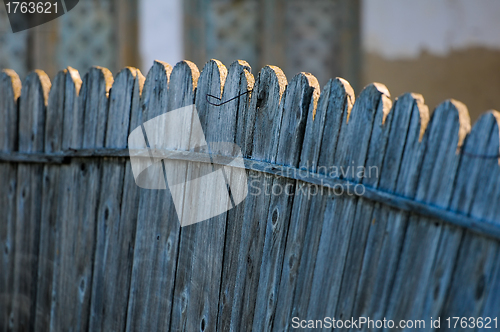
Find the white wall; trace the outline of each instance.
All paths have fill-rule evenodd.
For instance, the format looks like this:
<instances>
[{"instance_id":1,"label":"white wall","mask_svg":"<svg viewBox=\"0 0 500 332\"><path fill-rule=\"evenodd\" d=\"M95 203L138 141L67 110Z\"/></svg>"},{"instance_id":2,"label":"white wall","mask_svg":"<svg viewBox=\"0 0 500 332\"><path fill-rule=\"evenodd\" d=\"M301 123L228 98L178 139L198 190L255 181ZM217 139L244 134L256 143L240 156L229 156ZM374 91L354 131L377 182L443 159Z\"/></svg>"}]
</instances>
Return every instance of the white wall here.
<instances>
[{"instance_id":1,"label":"white wall","mask_svg":"<svg viewBox=\"0 0 500 332\"><path fill-rule=\"evenodd\" d=\"M173 66L179 61L183 60L182 23L182 0L139 0L139 47L142 65L140 69L145 76L152 65L154 60L159 60L167 62Z\"/></svg>"},{"instance_id":2,"label":"white wall","mask_svg":"<svg viewBox=\"0 0 500 332\"><path fill-rule=\"evenodd\" d=\"M434 55L446 56L451 50L463 49L470 47L483 47L495 49L500 49L500 0L417 0L412 1L402 0L363 0L362 13L362 30L363 46L366 51L377 54L388 60L415 58L424 50Z\"/></svg>"}]
</instances>

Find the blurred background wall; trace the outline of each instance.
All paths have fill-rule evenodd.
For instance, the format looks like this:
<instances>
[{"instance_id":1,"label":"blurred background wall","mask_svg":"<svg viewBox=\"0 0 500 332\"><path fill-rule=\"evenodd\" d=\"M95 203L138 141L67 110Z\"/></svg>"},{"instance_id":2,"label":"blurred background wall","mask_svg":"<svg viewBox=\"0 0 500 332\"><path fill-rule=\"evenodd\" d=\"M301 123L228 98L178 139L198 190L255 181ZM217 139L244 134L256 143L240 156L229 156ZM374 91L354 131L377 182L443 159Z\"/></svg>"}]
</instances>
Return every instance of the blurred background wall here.
<instances>
[{"instance_id":1,"label":"blurred background wall","mask_svg":"<svg viewBox=\"0 0 500 332\"><path fill-rule=\"evenodd\" d=\"M454 98L465 103L468 107L472 120L478 119L479 115L490 109L500 109L500 0L425 0L411 1L389 0L365 0L362 7L363 73L363 84L376 81L386 84L393 97L409 91L421 93L431 109L447 98Z\"/></svg>"},{"instance_id":2,"label":"blurred background wall","mask_svg":"<svg viewBox=\"0 0 500 332\"><path fill-rule=\"evenodd\" d=\"M358 93L364 85L376 81L386 84L394 97L409 91L422 93L431 109L446 98L455 98L466 103L473 119L490 108L500 108L500 0L420 0L416 1L380 0L82 0L75 8L60 18L36 28L13 34L9 25L4 6L0 4L0 68L14 68L22 78L31 70L37 68L45 70L52 78L59 69L69 66L76 68L83 75L91 65L104 66L116 73L126 65L139 67L145 75L155 58L173 64L183 59L191 60L201 68L209 58L216 58L228 65L238 58L248 61L256 74L266 63L280 66L290 79L300 71L312 72L323 86L330 77L340 76L349 80Z\"/></svg>"}]
</instances>

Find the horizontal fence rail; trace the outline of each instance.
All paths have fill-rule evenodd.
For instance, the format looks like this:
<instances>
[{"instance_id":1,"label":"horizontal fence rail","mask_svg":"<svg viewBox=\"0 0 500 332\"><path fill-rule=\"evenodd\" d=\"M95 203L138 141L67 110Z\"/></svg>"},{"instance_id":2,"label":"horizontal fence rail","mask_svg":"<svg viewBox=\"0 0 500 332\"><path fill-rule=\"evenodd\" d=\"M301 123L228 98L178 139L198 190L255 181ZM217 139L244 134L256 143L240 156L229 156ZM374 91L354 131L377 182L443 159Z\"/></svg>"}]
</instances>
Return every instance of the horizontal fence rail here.
<instances>
[{"instance_id":1,"label":"horizontal fence rail","mask_svg":"<svg viewBox=\"0 0 500 332\"><path fill-rule=\"evenodd\" d=\"M44 71L34 71L22 83L16 73L6 69L0 75L0 238L0 331L154 331L158 330L215 331L279 331L296 329L302 320L320 320L320 329L331 330L325 317L347 320L368 317L373 320L425 320L425 330L432 330L430 319L440 318L442 327L448 317L500 317L500 112L488 111L472 127L466 106L455 100L444 101L431 114L420 95L407 93L392 101L386 87L378 83L369 84L356 98L348 82L340 78L330 80L322 90L313 75L299 72L289 83L280 68L266 65L255 79L247 62L237 61L227 68L217 60L210 60L201 71L188 60L173 66L156 60L145 79L136 68L126 68L114 77L106 68L94 67L82 78L72 67L61 71L51 83ZM148 131L150 122L194 104L199 123L188 117L188 131L168 124L157 135ZM131 156L143 160L162 181L151 181L158 189L142 189ZM215 204L200 207L206 201L229 206L209 219L182 227L182 216L197 219ZM213 172L221 174L226 185L207 191L193 181ZM143 131L144 148L129 147L130 137ZM236 153L229 145L241 150L241 163L234 162ZM214 149L213 142L232 143ZM194 130L199 124L203 139ZM236 188L245 187L244 198Z\"/></svg>"},{"instance_id":2,"label":"horizontal fence rail","mask_svg":"<svg viewBox=\"0 0 500 332\"><path fill-rule=\"evenodd\" d=\"M493 221L483 220L466 215L457 211L448 210L406 197L367 186L358 192L353 191L349 193L348 189L358 184L342 178L311 172L307 169L303 169L261 161L244 158L244 164L230 166L299 181L316 186L336 189L339 195L361 196L367 199L406 211L437 219L472 230L485 236L500 239L500 224ZM72 150L49 154L19 153L14 152L8 153L0 153L0 162L20 163L67 164L74 158L114 158L129 159L132 151L128 149L103 149L83 150ZM233 157L215 154L211 154L211 159L207 160L204 154L191 151L184 151L163 149L156 151L156 156L162 159L177 160L192 162L207 163L215 165L229 165ZM483 159L492 157L478 156ZM143 158L150 158L147 153Z\"/></svg>"}]
</instances>

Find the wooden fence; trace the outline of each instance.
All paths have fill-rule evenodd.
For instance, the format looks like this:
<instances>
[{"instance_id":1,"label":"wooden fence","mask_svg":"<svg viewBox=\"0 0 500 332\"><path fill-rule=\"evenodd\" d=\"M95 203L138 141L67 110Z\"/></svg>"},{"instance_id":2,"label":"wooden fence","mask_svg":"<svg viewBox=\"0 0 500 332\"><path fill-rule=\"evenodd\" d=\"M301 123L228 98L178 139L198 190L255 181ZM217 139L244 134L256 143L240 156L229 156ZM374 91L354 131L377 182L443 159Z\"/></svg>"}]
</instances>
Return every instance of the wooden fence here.
<instances>
[{"instance_id":1,"label":"wooden fence","mask_svg":"<svg viewBox=\"0 0 500 332\"><path fill-rule=\"evenodd\" d=\"M145 79L137 69L127 67L114 78L106 68L93 67L83 78L71 67L59 72L52 83L43 71L31 72L22 84L15 72L4 70L0 79L0 331L284 331L295 327L293 317L308 319L367 317L374 319L423 319L429 331L429 319L441 317L441 328L447 317L500 317L500 198L499 135L500 113L493 111L483 115L472 128L466 106L452 99L439 105L431 115L420 94L405 94L392 101L385 86L375 83L367 86L356 99L348 82L339 78L330 80L321 92L314 76L301 72L289 82L278 67L265 66L254 81L249 65L241 60L228 67L213 59L200 71L186 60L173 67L157 60ZM242 147L249 184L248 196L240 205L212 219L181 228L169 190L146 190L136 186L128 157L127 136L147 119L195 103L207 141L229 141ZM222 102L240 96L217 107L206 95L220 96ZM368 176L358 167L377 171Z\"/></svg>"}]
</instances>

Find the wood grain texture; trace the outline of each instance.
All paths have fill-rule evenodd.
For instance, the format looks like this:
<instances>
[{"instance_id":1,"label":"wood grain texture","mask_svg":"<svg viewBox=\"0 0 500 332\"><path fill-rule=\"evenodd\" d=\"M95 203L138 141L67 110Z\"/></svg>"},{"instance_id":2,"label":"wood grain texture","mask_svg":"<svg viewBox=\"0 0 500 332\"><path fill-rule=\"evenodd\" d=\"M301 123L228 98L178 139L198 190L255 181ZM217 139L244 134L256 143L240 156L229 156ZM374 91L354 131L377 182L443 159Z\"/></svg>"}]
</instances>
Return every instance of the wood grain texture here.
<instances>
[{"instance_id":1,"label":"wood grain texture","mask_svg":"<svg viewBox=\"0 0 500 332\"><path fill-rule=\"evenodd\" d=\"M16 218L15 243L16 249L14 259L14 277L12 316L11 315L12 330L34 330L36 310L37 280L37 274L39 257L40 221L42 203L39 198L42 194L42 187L43 165L18 165L16 203L17 207ZM45 134L46 109L51 82L43 71L37 70L27 75L20 98L19 123L19 151L30 152L43 152L45 148L44 140Z\"/></svg>"},{"instance_id":2,"label":"wood grain texture","mask_svg":"<svg viewBox=\"0 0 500 332\"><path fill-rule=\"evenodd\" d=\"M160 283L162 300L158 309L159 319L158 329L170 329L173 313L177 309L174 305L175 301L173 297L177 281L176 276L179 255L180 225L179 213L173 203L172 192L168 188L164 197L157 208L157 215L162 216L162 223L157 226L156 238L159 243L158 268L156 278ZM183 107L193 105L195 100L195 94L200 74L195 64L189 61L184 61L177 63L170 76L169 95L174 97L168 99L167 111L171 112ZM176 181L182 182L186 181L186 175L189 163L182 161L170 161L164 160L162 163L166 172ZM180 150L189 150L189 144L186 140L190 135L182 135L178 132L164 133L165 138L160 144L164 147L170 147Z\"/></svg>"},{"instance_id":3,"label":"wood grain texture","mask_svg":"<svg viewBox=\"0 0 500 332\"><path fill-rule=\"evenodd\" d=\"M96 224L96 249L94 261L90 315L90 330L103 331L122 331L125 327L128 301L128 291L123 291L129 289L132 264L132 253L129 246L135 241L135 220L131 218L122 218L121 209L122 203L137 205L132 202L122 202L122 195L124 187L125 163L121 160L109 160L101 167L101 185L103 189L100 193ZM123 148L127 146L130 119L135 117L132 113L138 113L138 103L133 104L134 94L140 94L140 82L143 78L139 70L135 68L126 68L117 75L111 90L104 148ZM131 192L127 194L133 194L134 188L127 187Z\"/></svg>"},{"instance_id":4,"label":"wood grain texture","mask_svg":"<svg viewBox=\"0 0 500 332\"><path fill-rule=\"evenodd\" d=\"M50 327L49 331L58 331L61 317L64 307L60 307L62 295L66 293L64 287L66 280L66 272L60 268L65 264L69 264L67 260L68 256L62 254L65 244L72 232L72 223L66 222L66 210L70 202L71 192L78 189L73 187L72 164L60 165L59 176L59 183L60 187L56 198L58 202L55 224L61 229L55 232L54 245L56 253L52 271L52 287L51 296ZM78 106L78 96L82 83L79 72L69 66L65 75L63 124L62 129L61 150L65 150L69 149L72 143L73 131L73 118Z\"/></svg>"},{"instance_id":5,"label":"wood grain texture","mask_svg":"<svg viewBox=\"0 0 500 332\"><path fill-rule=\"evenodd\" d=\"M62 217L65 227L62 237L60 251L61 259L59 280L58 284L60 288L54 300L59 309L54 311L54 319L52 325L55 330L65 330L72 329L76 331L88 330L90 315L90 307L93 267L96 239L96 215L99 196L95 194L101 191L101 161L72 160L68 176L71 182L67 209ZM73 116L71 148L75 149L84 148L99 148L104 147L108 108L108 94L114 79L108 69L94 66L84 77Z\"/></svg>"},{"instance_id":6,"label":"wood grain texture","mask_svg":"<svg viewBox=\"0 0 500 332\"><path fill-rule=\"evenodd\" d=\"M8 329L12 307L14 279L15 231L16 225L16 197L17 175L17 165L0 163L0 209L2 213L0 224L0 267L2 271L0 274L0 330L5 331ZM17 74L11 70L3 70L0 74L0 119L0 151L10 153L17 149L18 134L17 130L18 116L18 101L21 91L21 82Z\"/></svg>"},{"instance_id":7,"label":"wood grain texture","mask_svg":"<svg viewBox=\"0 0 500 332\"><path fill-rule=\"evenodd\" d=\"M230 321L230 330L251 330L254 318L255 304L259 278L258 270L261 265L263 248L265 236L267 208L271 199L268 195L260 194L272 181L271 177L263 176L259 172L248 171L249 191L245 203L239 243L237 250L237 263L235 267L236 272L231 310L223 312L222 321ZM279 68L272 66L266 66L260 71L253 90L247 115L244 155L251 155L252 159L271 161L275 160L277 151L276 146L279 125L282 115L282 110L279 105L281 99L287 83L283 73Z\"/></svg>"},{"instance_id":8,"label":"wood grain texture","mask_svg":"<svg viewBox=\"0 0 500 332\"><path fill-rule=\"evenodd\" d=\"M489 164L492 168L492 172L481 172L481 182L486 177L486 188L477 187L476 193L478 194L477 202L471 212L471 215L478 215L485 209L488 211L485 215L492 220L500 220L500 207L496 204L492 203L493 208L487 207L488 202L495 199L500 193L500 188L498 181L490 181L499 178L497 174L498 170L497 165ZM497 250L497 256L491 276L491 285L485 289L483 305L481 317L500 317L500 256ZM500 117L497 111L492 111L491 113L483 116L479 121L495 122L490 137L488 145L488 150L492 150L496 148L500 150L499 144L497 140L500 136L499 121ZM475 130L476 124L473 128L471 135L476 132ZM482 331L487 329L478 329ZM484 137L484 133L480 136ZM480 199L484 196L484 200Z\"/></svg>"},{"instance_id":9,"label":"wood grain texture","mask_svg":"<svg viewBox=\"0 0 500 332\"><path fill-rule=\"evenodd\" d=\"M217 330L229 330L231 325L231 313L233 309L233 304L237 271L239 260L238 256L246 202L246 198L244 201L232 209L227 214L226 229L220 291L219 300ZM256 112L249 105L251 94L246 94L229 103L223 105L224 108L219 112L221 118L228 117L235 122L234 138L228 137L233 142L240 148L244 149L247 145L246 140L252 140L252 136L247 136L246 129L248 124L247 121L249 112ZM228 99L246 92L254 88L254 78L251 72L251 67L245 62L240 60L234 62L229 68L225 86L223 93L222 100ZM231 178L230 183L237 186L247 186L248 171L234 170L230 173ZM234 155L229 151L221 151L229 155Z\"/></svg>"},{"instance_id":10,"label":"wood grain texture","mask_svg":"<svg viewBox=\"0 0 500 332\"><path fill-rule=\"evenodd\" d=\"M268 331L272 329L276 308L279 286L291 211L296 181L291 181L284 178L275 178L271 184L269 208L267 212L265 228L265 235L261 267L259 272L259 280L255 308L255 315L253 323L253 330ZM311 74L299 73L289 82L279 106L282 110L282 117L277 147L276 164L298 166L309 112L316 113L317 99L319 92L319 86L316 79ZM273 189L279 187L279 192Z\"/></svg>"},{"instance_id":11,"label":"wood grain texture","mask_svg":"<svg viewBox=\"0 0 500 332\"><path fill-rule=\"evenodd\" d=\"M328 195L319 211L323 214L324 222L318 244L317 255L313 269L312 284L307 309L307 315L316 318L327 312L336 312L340 300L339 296L346 256L349 246L349 240L353 226L353 222L356 211L357 198L347 195L339 196L333 192ZM387 90L383 85L373 84L366 87L361 93L354 104L353 108L340 131L339 140L333 161L333 165L338 165L340 169L344 171L344 175L339 175L356 183L362 181L357 172L359 166L363 167L370 162L371 132L360 128L373 128L377 126L381 128L380 132L385 132L388 128L384 124L384 119L390 109L387 104L388 94ZM383 138L379 141L374 140L375 143L384 143ZM352 166L356 169L354 173Z\"/></svg>"},{"instance_id":12,"label":"wood grain texture","mask_svg":"<svg viewBox=\"0 0 500 332\"><path fill-rule=\"evenodd\" d=\"M294 199L279 290L277 304L276 314L273 326L273 330L289 330L292 316L305 316L311 288L311 280L322 224L319 211L327 193L325 189L312 188L303 182L298 181ZM348 83L342 79L329 80L322 93L315 113L310 111L308 115L308 119L301 156L300 169L306 169L326 175L337 147L338 137L342 124L346 122L354 97L352 89ZM317 218L319 222L308 222ZM314 197L308 194L315 192Z\"/></svg>"},{"instance_id":13,"label":"wood grain texture","mask_svg":"<svg viewBox=\"0 0 500 332\"><path fill-rule=\"evenodd\" d=\"M43 169L43 179L41 219L40 224L40 242L37 283L35 330L50 331L50 325L54 282L56 281L54 272L57 271L58 253L58 243L60 243L60 234L62 227L58 204L51 204L63 200L64 191L60 181L61 177L61 168L56 165L45 165ZM66 109L66 94L76 93L75 86L70 86L71 91L66 92L66 81L72 69L66 69L59 72L55 78L49 96L45 127L45 152L54 153L62 151L64 138L63 130L71 132L71 128L64 127L65 117L70 115L73 110L72 104Z\"/></svg>"},{"instance_id":14,"label":"wood grain texture","mask_svg":"<svg viewBox=\"0 0 500 332\"><path fill-rule=\"evenodd\" d=\"M216 330L223 257L227 214L224 212L202 222L183 227L180 234L179 253L174 294L174 310L172 314L171 330L181 329L192 330L198 329L210 331ZM206 142L227 142L234 143L236 127L237 113L229 107L219 107L208 104L206 94L223 97L224 84L239 85L239 79L235 82L227 82L227 68L217 60L210 60L204 67L199 77L196 93L196 108L204 134ZM191 218L201 212L207 212L197 205L204 201L204 196L208 195L217 197L214 201L226 206L230 204L227 198L227 190L215 190L220 184L215 182L207 183L207 187L199 187L193 180L185 183L184 202L181 218ZM215 170L211 164L189 163L186 180L198 178ZM199 134L192 130L190 148L194 148ZM201 152L209 152L210 147L199 146Z\"/></svg>"},{"instance_id":15,"label":"wood grain texture","mask_svg":"<svg viewBox=\"0 0 500 332\"><path fill-rule=\"evenodd\" d=\"M420 133L419 126L422 113L425 118L427 109L423 103L421 96L413 94L405 94L398 99L386 119L384 126L378 127L374 126L372 130L371 147L365 168L366 176L362 180L363 185L388 191L394 191L396 187L400 166L403 160L403 154L407 140L411 143L419 140ZM367 275L362 275L364 264L370 262L365 260L365 255L372 255L372 246L377 244L373 239L374 231L379 227L383 228L389 217L390 208L368 200L361 196L356 209L356 218L357 222L353 227L351 235L349 250L347 254L337 313L343 317L351 317L355 308L359 281L362 276L362 283Z\"/></svg>"},{"instance_id":16,"label":"wood grain texture","mask_svg":"<svg viewBox=\"0 0 500 332\"><path fill-rule=\"evenodd\" d=\"M449 226L443 226L441 237L440 249L437 255L432 278L427 288L427 294L426 309L434 315L436 311L443 317L462 315L470 315L476 317L496 317L500 311L498 306L492 300L497 294L498 280L494 277L500 250L498 241L487 239L476 234ZM457 175L452 202L452 209L461 211L481 218L499 221L499 217L496 197L499 191L500 170L496 159L480 160L463 154ZM478 154L494 155L499 149L499 135L500 113L492 111L487 114L483 115L473 127L462 148L464 152L473 150ZM484 173L484 168L492 170Z\"/></svg>"},{"instance_id":17,"label":"wood grain texture","mask_svg":"<svg viewBox=\"0 0 500 332\"><path fill-rule=\"evenodd\" d=\"M361 264L359 274L355 278L356 283L353 287L356 292L351 315L369 316L378 318L383 317L384 306L380 303L385 303L390 293L399 257L401 243L404 235L407 213L392 209L383 205L375 204L373 215L368 217L369 228L362 256L357 264ZM411 185L412 181L411 173L418 173L423 146L420 142L421 133L425 131L429 115L428 110L421 96L414 94L405 94L396 100L392 113L393 118L383 165L380 169L378 185L380 189L392 192L398 190L408 196L414 195L416 184ZM403 191L404 185L408 185L407 189ZM369 206L374 203L363 202ZM376 273L383 270L385 273Z\"/></svg>"},{"instance_id":18,"label":"wood grain texture","mask_svg":"<svg viewBox=\"0 0 500 332\"><path fill-rule=\"evenodd\" d=\"M458 168L460 157L456 152L463 145L463 140L470 129L470 119L464 104L451 100L440 104L432 115L429 126L423 138L426 149L423 159L416 191L416 199L447 207L448 208L453 190L454 179ZM385 314L396 319L421 319L425 293L422 291L430 278L434 255L438 247L442 224L435 220L423 218L411 215L401 250L401 257L394 282L387 309Z\"/></svg>"},{"instance_id":19,"label":"wood grain texture","mask_svg":"<svg viewBox=\"0 0 500 332\"><path fill-rule=\"evenodd\" d=\"M168 220L163 214L159 214L158 210L162 203L169 198L167 190L154 190L138 189L139 203L137 214L137 221L131 282L127 315L126 331L153 330L167 330L169 323L169 312L161 309L170 302L170 291L164 288L165 280L172 280L172 269L176 266L172 262L175 252L176 246L169 247L169 237L171 230L178 226L176 221ZM165 112L169 101L168 94L169 81L172 73L171 65L156 60L146 78L140 102L141 115L132 130L147 121ZM189 96L189 91L192 91L192 83L184 79L184 81L178 81L177 85L188 84L183 87ZM166 268L165 263L169 263Z\"/></svg>"},{"instance_id":20,"label":"wood grain texture","mask_svg":"<svg viewBox=\"0 0 500 332\"><path fill-rule=\"evenodd\" d=\"M66 210L70 202L71 191L78 190L73 186L72 167L70 164L60 166L58 177L59 187L57 197L53 198L58 201L55 219L55 225L61 229L55 231L52 245L54 246L56 254L52 266L52 275L50 320L49 331L58 331L60 322L60 315L64 314L60 306L60 300L65 291L64 287L66 280L66 273L61 269L63 262L68 263L63 260L69 257L62 254L64 246L71 233L71 224L65 221L67 216ZM61 150L66 150L72 145L73 127L73 116L78 105L78 95L82 82L78 72L69 66L65 75L64 90L64 107L61 144ZM41 320L41 324L45 324L45 317ZM54 212L49 210L50 214ZM37 318L37 324L40 322Z\"/></svg>"}]
</instances>

